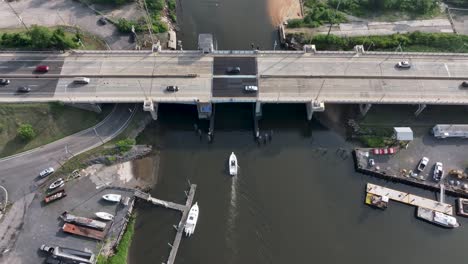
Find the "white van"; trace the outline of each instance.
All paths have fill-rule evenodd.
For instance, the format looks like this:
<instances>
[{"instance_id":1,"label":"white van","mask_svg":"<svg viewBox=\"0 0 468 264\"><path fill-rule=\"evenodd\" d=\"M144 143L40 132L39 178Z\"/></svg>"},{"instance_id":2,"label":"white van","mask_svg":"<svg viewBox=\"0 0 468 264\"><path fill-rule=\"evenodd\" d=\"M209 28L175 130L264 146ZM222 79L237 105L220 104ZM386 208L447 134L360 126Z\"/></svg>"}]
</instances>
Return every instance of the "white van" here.
<instances>
[{"instance_id":1,"label":"white van","mask_svg":"<svg viewBox=\"0 0 468 264\"><path fill-rule=\"evenodd\" d=\"M77 84L89 84L90 80L89 78L83 77L78 77L74 78L73 82Z\"/></svg>"}]
</instances>

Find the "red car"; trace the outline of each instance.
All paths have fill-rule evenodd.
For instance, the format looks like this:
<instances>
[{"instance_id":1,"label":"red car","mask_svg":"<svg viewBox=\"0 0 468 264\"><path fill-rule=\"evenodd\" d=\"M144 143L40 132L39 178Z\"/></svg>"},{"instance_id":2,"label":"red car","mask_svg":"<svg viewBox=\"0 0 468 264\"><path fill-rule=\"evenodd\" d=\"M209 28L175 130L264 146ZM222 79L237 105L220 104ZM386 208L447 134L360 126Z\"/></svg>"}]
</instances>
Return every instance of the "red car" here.
<instances>
[{"instance_id":1,"label":"red car","mask_svg":"<svg viewBox=\"0 0 468 264\"><path fill-rule=\"evenodd\" d=\"M37 65L35 71L38 72L48 72L49 70L49 66L45 65Z\"/></svg>"}]
</instances>

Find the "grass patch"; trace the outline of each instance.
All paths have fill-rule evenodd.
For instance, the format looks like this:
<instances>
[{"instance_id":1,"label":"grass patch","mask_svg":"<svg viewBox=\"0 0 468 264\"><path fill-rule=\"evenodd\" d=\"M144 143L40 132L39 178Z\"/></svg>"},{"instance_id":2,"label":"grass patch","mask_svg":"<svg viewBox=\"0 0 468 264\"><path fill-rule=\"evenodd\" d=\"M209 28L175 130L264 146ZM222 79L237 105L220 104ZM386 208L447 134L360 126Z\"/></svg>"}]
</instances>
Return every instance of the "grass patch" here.
<instances>
[{"instance_id":1,"label":"grass patch","mask_svg":"<svg viewBox=\"0 0 468 264\"><path fill-rule=\"evenodd\" d=\"M50 103L48 104L4 104L0 105L0 157L4 157L18 153L44 145L93 126L102 120L110 111L111 107L104 107L103 112L99 114L92 112L75 108L58 103ZM35 137L29 141L24 141L18 136L17 131L21 124L30 124L36 133Z\"/></svg>"},{"instance_id":2,"label":"grass patch","mask_svg":"<svg viewBox=\"0 0 468 264\"><path fill-rule=\"evenodd\" d=\"M64 26L55 26L46 28L48 31L53 32L59 29L64 33L63 38L74 42L74 44L68 48L73 48L85 50L106 50L107 46L103 40L96 36L88 32L81 31L80 29L74 27ZM20 48L30 49L35 47L29 47L31 46L27 39L27 34L25 29L20 28L18 29L0 29L0 48ZM17 40L16 42L20 41L21 38L26 38L26 42L22 43L8 43L8 45L3 45L3 41L1 39L5 33L9 36L16 36ZM57 49L57 47L47 47L44 49ZM81 41L81 44L76 41L78 36Z\"/></svg>"},{"instance_id":3,"label":"grass patch","mask_svg":"<svg viewBox=\"0 0 468 264\"><path fill-rule=\"evenodd\" d=\"M304 3L304 19L293 19L288 21L288 28L310 27L311 28L320 26L326 23L330 23L334 24L344 22L348 21L347 20L342 12L335 12L335 9L329 6L326 1L318 0L305 0Z\"/></svg>"},{"instance_id":4,"label":"grass patch","mask_svg":"<svg viewBox=\"0 0 468 264\"><path fill-rule=\"evenodd\" d=\"M134 233L134 231L136 216L132 215L130 218L124 234L116 250L116 254L112 256L108 257L103 256L99 255L97 260L97 264L127 264L128 254L131 245Z\"/></svg>"},{"instance_id":5,"label":"grass patch","mask_svg":"<svg viewBox=\"0 0 468 264\"><path fill-rule=\"evenodd\" d=\"M352 50L355 45L363 45L366 50L377 51L403 51L426 52L445 52L468 53L468 35L459 35L447 33L434 33L412 32L413 33L388 35L382 36L370 36L348 37L342 37L334 35L327 36L322 34L313 36L305 33L295 33L291 35L300 43L305 44L315 44L318 50Z\"/></svg>"}]
</instances>

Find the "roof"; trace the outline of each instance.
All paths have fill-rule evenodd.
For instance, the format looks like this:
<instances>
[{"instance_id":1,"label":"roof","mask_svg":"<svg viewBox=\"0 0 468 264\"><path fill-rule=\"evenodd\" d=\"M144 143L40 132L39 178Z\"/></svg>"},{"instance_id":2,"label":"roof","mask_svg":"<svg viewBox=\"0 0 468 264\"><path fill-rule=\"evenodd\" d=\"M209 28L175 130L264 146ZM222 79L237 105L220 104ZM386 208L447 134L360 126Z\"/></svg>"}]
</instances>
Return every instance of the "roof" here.
<instances>
[{"instance_id":1,"label":"roof","mask_svg":"<svg viewBox=\"0 0 468 264\"><path fill-rule=\"evenodd\" d=\"M413 139L413 132L411 128L409 127L394 127L394 129L395 135L397 140L402 141L412 141Z\"/></svg>"}]
</instances>

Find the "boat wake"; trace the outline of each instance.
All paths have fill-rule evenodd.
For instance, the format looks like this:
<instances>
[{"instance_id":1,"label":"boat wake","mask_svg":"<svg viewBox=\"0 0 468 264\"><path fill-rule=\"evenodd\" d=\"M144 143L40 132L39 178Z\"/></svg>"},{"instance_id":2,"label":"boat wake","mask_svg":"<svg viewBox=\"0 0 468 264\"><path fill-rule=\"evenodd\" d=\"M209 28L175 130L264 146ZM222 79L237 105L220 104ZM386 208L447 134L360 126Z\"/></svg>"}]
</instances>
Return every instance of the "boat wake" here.
<instances>
[{"instance_id":1,"label":"boat wake","mask_svg":"<svg viewBox=\"0 0 468 264\"><path fill-rule=\"evenodd\" d=\"M232 251L233 256L237 256L237 249L235 231L237 215L238 215L237 193L238 183L238 178L239 177L235 176L231 178L231 189L230 202L227 221L227 228L226 241L227 245ZM230 258L230 263L234 263L234 258Z\"/></svg>"}]
</instances>

